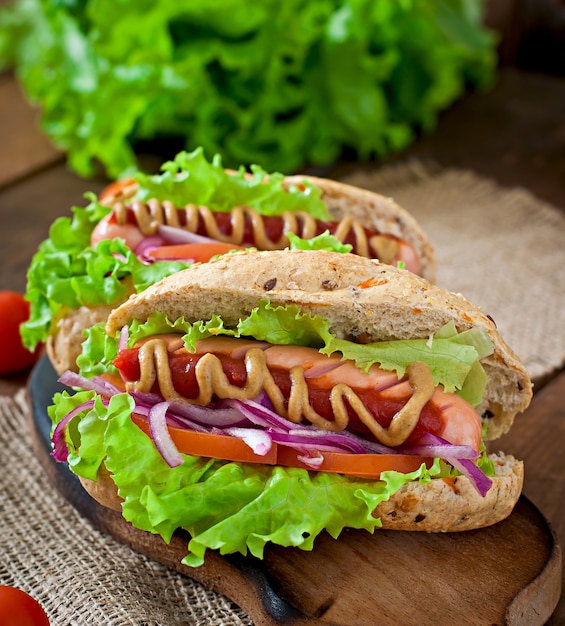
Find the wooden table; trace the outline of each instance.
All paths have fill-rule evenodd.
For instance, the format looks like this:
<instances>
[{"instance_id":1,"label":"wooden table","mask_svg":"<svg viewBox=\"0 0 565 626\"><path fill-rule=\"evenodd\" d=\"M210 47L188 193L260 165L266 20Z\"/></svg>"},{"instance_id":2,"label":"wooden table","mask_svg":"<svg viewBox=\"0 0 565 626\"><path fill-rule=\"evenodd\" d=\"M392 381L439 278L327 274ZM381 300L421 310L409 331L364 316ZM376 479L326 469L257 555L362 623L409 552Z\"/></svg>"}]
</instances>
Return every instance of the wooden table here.
<instances>
[{"instance_id":1,"label":"wooden table","mask_svg":"<svg viewBox=\"0 0 565 626\"><path fill-rule=\"evenodd\" d=\"M521 72L509 67L502 71L498 85L489 93L471 95L443 115L435 133L420 140L398 158L432 159L443 165L470 168L507 186L525 186L542 198L565 210L565 79ZM25 270L39 242L47 236L49 226L56 217L67 214L73 204L83 205L84 191L99 191L106 182L102 179L84 181L68 171L63 158L38 131L36 114L25 102L11 75L2 75L0 79L0 209L0 289L25 290ZM535 397L527 413L528 419L518 419L512 431L500 441L500 448L526 460L525 494L546 516L565 546L565 469L561 463L561 449L565 439L565 370L549 381L538 381ZM13 394L26 383L26 373L0 379L0 393ZM562 598L549 624L565 624L565 598ZM345 164L333 173L353 168L355 164Z\"/></svg>"}]
</instances>

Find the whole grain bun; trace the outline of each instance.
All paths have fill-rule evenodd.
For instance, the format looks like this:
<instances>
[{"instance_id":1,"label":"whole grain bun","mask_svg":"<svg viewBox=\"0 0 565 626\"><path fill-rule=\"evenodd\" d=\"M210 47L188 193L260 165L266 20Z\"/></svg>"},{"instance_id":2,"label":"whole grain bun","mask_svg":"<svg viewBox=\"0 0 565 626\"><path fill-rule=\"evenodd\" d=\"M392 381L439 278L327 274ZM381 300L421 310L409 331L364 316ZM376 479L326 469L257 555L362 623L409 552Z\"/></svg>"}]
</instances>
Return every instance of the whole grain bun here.
<instances>
[{"instance_id":1,"label":"whole grain bun","mask_svg":"<svg viewBox=\"0 0 565 626\"><path fill-rule=\"evenodd\" d=\"M76 360L81 352L82 343L84 339L83 332L97 323L106 321L113 307L109 305L100 305L95 307L81 306L77 309L71 310L57 322L55 331L48 338L46 344L46 352L55 370L59 375L68 370L78 371Z\"/></svg>"},{"instance_id":2,"label":"whole grain bun","mask_svg":"<svg viewBox=\"0 0 565 626\"><path fill-rule=\"evenodd\" d=\"M297 304L303 312L324 317L330 324L331 331L341 338L368 341L430 337L448 322L453 322L459 332L479 325L486 330L494 346L494 353L482 360L488 381L483 400L477 410L487 426L487 439L494 439L509 430L516 414L528 407L532 394L532 385L527 372L517 356L500 336L493 321L461 295L449 292L407 271L354 255L320 251L243 252L225 255L212 262L194 265L153 285L140 294L133 296L109 315L106 332L113 335L133 318L144 322L154 311L160 311L173 320L183 316L187 321L208 320L215 314L220 315L228 327L234 325L253 310L261 299L268 299L274 305Z\"/></svg>"}]
</instances>

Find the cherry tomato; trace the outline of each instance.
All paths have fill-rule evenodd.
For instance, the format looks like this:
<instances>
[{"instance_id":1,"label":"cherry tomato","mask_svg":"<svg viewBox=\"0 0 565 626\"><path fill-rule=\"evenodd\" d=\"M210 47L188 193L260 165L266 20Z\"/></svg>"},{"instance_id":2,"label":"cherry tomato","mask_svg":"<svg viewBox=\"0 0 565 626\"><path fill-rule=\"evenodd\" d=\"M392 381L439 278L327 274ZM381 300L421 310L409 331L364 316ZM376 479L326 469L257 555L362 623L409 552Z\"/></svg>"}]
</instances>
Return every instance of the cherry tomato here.
<instances>
[{"instance_id":1,"label":"cherry tomato","mask_svg":"<svg viewBox=\"0 0 565 626\"><path fill-rule=\"evenodd\" d=\"M19 325L29 318L30 306L21 294L13 291L0 291L0 374L14 373L28 368L35 363L39 355L39 348L34 352L30 352L23 346L19 330Z\"/></svg>"},{"instance_id":2,"label":"cherry tomato","mask_svg":"<svg viewBox=\"0 0 565 626\"><path fill-rule=\"evenodd\" d=\"M3 626L49 626L49 621L45 612L39 602L22 590L15 587L5 586L0 586L0 623Z\"/></svg>"}]
</instances>

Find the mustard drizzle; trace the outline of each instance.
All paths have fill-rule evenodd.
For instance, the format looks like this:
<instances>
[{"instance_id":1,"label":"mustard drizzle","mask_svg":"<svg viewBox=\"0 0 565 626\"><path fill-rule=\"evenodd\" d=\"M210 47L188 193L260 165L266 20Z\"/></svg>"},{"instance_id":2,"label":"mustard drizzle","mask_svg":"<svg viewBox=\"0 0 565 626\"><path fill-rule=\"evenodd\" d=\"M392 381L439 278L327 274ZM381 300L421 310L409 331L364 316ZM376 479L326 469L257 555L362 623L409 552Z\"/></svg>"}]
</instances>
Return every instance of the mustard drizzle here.
<instances>
[{"instance_id":1,"label":"mustard drizzle","mask_svg":"<svg viewBox=\"0 0 565 626\"><path fill-rule=\"evenodd\" d=\"M381 443L393 447L403 444L416 427L422 409L432 396L435 388L429 368L422 362L412 363L407 369L408 379L414 393L403 408L396 413L388 427L381 426L363 404L362 400L349 385L342 383L335 385L330 392L330 402L335 420L328 420L315 411L309 400L308 390L303 368L297 365L290 370L291 387L287 408L282 393L276 384L268 367L265 355L262 349L255 347L248 349L245 356L246 381L243 387L232 385L223 370L220 358L212 353L206 353L198 361L195 368L195 374L200 394L195 399L186 399L175 390L172 379L166 340L160 339L150 339L139 348L140 377L138 381L128 381L126 389L142 392L149 392L157 380L162 397L168 401L180 401L201 406L207 406L214 397L226 399L252 400L264 389L278 414L297 424L305 419L320 429L336 432L344 431L349 424L348 403L360 420Z\"/></svg>"},{"instance_id":2,"label":"mustard drizzle","mask_svg":"<svg viewBox=\"0 0 565 626\"><path fill-rule=\"evenodd\" d=\"M196 233L200 219L204 224L207 237L239 246L243 244L246 216L251 223L254 245L263 250L280 250L289 246L289 239L284 233L291 232L303 239L309 239L315 236L317 228L316 218L305 212L285 212L280 216L283 221L282 235L276 240L271 239L267 235L263 216L255 210L247 206L234 207L230 213L230 232L226 235L219 228L213 212L207 207L189 204L180 210L169 201L161 201L151 198L147 203L137 200L132 201L130 205L139 228L144 236L150 236L156 233L159 226L164 225L183 229ZM397 255L399 248L398 241L393 237L379 234L368 236L360 221L350 216L345 216L338 223L334 236L343 243L352 232L354 237L353 251L358 255L370 258L376 258L385 263L391 263ZM127 224L127 208L123 202L117 202L113 208L118 224ZM184 211L185 225L181 226L179 215Z\"/></svg>"}]
</instances>

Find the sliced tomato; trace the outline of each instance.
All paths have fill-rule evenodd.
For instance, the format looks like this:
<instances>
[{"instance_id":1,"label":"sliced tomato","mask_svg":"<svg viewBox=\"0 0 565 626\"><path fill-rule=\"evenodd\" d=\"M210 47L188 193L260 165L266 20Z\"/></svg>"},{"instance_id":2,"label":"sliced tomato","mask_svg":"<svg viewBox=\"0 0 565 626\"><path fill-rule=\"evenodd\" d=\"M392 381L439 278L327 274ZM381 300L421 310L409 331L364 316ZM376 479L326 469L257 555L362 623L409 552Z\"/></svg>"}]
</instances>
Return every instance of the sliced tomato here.
<instances>
[{"instance_id":1,"label":"sliced tomato","mask_svg":"<svg viewBox=\"0 0 565 626\"><path fill-rule=\"evenodd\" d=\"M323 463L316 470L332 473L339 473L369 479L378 479L382 472L392 470L404 473L414 472L424 463L430 468L432 460L417 456L396 454L354 454L330 452L323 452ZM293 449L288 447L279 446L277 452L277 464L285 466L302 468L312 470L312 468L305 464L299 459L300 453Z\"/></svg>"},{"instance_id":2,"label":"sliced tomato","mask_svg":"<svg viewBox=\"0 0 565 626\"><path fill-rule=\"evenodd\" d=\"M179 451L186 454L226 460L273 465L277 464L277 447L274 443L271 449L266 455L255 454L247 444L241 439L227 435L220 435L196 432L184 429L169 426L168 429L172 439ZM150 437L149 426L147 420L134 414L131 420Z\"/></svg>"},{"instance_id":3,"label":"sliced tomato","mask_svg":"<svg viewBox=\"0 0 565 626\"><path fill-rule=\"evenodd\" d=\"M179 451L186 454L225 460L259 464L301 468L309 470L314 469L299 460L300 453L291 448L274 443L266 456L255 454L243 440L231 436L196 432L171 426L167 427L172 439ZM324 460L317 470L332 473L339 473L367 479L378 479L382 472L391 470L406 473L416 471L424 462L429 468L433 460L418 456L375 454L355 454L323 452ZM132 414L133 422L150 437L149 425L146 418Z\"/></svg>"},{"instance_id":4,"label":"sliced tomato","mask_svg":"<svg viewBox=\"0 0 565 626\"><path fill-rule=\"evenodd\" d=\"M198 262L206 262L216 255L220 255L242 248L233 244L218 242L211 242L209 243L197 243L170 245L158 247L147 251L146 255L151 259L160 260L168 260L189 259Z\"/></svg>"}]
</instances>

